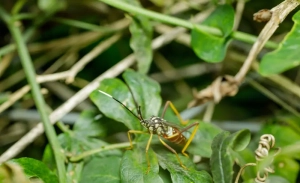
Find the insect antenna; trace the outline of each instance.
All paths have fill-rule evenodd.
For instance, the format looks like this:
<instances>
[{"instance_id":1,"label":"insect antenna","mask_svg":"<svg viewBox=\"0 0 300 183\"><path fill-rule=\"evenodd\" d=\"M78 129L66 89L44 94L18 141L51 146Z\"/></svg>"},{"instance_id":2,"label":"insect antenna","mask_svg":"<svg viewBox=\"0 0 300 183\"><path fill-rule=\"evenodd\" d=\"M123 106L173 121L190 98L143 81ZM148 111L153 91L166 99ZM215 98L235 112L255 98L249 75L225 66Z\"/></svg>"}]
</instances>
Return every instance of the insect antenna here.
<instances>
[{"instance_id":1,"label":"insect antenna","mask_svg":"<svg viewBox=\"0 0 300 183\"><path fill-rule=\"evenodd\" d=\"M140 120L144 120L142 116L141 110L141 106L139 105L138 104L130 87L128 86L127 86L131 94L134 101L135 107L136 105L138 115Z\"/></svg>"},{"instance_id":2,"label":"insect antenna","mask_svg":"<svg viewBox=\"0 0 300 183\"><path fill-rule=\"evenodd\" d=\"M140 114L140 110L138 107L138 115L137 115L132 111L124 104L120 101L107 93L104 92L100 90L98 90L99 92L111 98L120 104L127 110L137 118L137 119L142 120L143 120L143 119ZM136 102L135 103L136 105Z\"/></svg>"}]
</instances>

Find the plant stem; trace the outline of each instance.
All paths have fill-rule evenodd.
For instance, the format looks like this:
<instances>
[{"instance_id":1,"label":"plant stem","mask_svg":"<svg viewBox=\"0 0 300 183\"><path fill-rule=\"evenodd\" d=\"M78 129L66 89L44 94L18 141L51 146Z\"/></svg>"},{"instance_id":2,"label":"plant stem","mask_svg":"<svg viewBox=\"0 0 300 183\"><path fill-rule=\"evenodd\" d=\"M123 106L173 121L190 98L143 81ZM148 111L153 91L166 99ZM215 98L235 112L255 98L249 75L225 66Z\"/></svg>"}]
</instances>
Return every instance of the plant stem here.
<instances>
[{"instance_id":1,"label":"plant stem","mask_svg":"<svg viewBox=\"0 0 300 183\"><path fill-rule=\"evenodd\" d=\"M16 45L27 79L32 90L33 97L38 109L39 113L40 113L46 134L53 151L55 158L60 182L65 183L66 181L66 172L64 163L65 157L61 149L62 149L60 145L56 135L53 127L50 122L48 115L46 111L46 105L43 97L40 91L40 87L37 82L36 79L35 71L33 66L32 61L26 46L20 30L17 23L13 19L10 15L6 13L4 9L0 6L0 15L6 23L15 41Z\"/></svg>"},{"instance_id":2,"label":"plant stem","mask_svg":"<svg viewBox=\"0 0 300 183\"><path fill-rule=\"evenodd\" d=\"M71 26L87 30L95 31L108 32L112 32L115 30L107 27L104 27L97 25L76 20L69 19L65 18L55 17L57 18L52 18L51 20L56 22Z\"/></svg>"},{"instance_id":3,"label":"plant stem","mask_svg":"<svg viewBox=\"0 0 300 183\"><path fill-rule=\"evenodd\" d=\"M254 80L248 80L249 84L251 85L262 93L269 98L279 105L283 107L283 108L299 118L300 118L300 113L288 104L286 103L270 91L266 88ZM286 124L287 123L295 130L299 133L300 133L300 129L298 124L292 121L288 120L286 120Z\"/></svg>"},{"instance_id":4,"label":"plant stem","mask_svg":"<svg viewBox=\"0 0 300 183\"><path fill-rule=\"evenodd\" d=\"M128 4L123 1L119 0L99 0L109 5L122 10L133 14L137 14L145 16L158 21L190 29L196 28L205 32L208 33L212 34L216 36L222 36L222 32L219 29L199 24L195 24L191 22L177 18L166 15L152 11ZM243 41L249 43L253 43L256 41L257 37L241 32L235 31L230 35L237 40ZM265 45L265 47L274 49L278 46L275 42L268 41Z\"/></svg>"},{"instance_id":5,"label":"plant stem","mask_svg":"<svg viewBox=\"0 0 300 183\"><path fill-rule=\"evenodd\" d=\"M33 23L33 25L28 28L25 32L23 36L23 40L26 42L33 36L37 28L38 27L42 24L44 23L45 19L49 18L48 17L48 16L41 14L42 15L38 14L34 16L37 17ZM15 20L19 20L19 18L24 18L27 16L28 19L29 14L26 15L22 14L17 14L12 17L7 16L9 15L4 15L6 14L3 8L0 5L0 16L2 16L2 19L6 21L6 22L8 21L4 19L9 19L11 18ZM11 43L7 45L0 48L0 57L2 57L4 55L14 51L16 49L16 45L13 43Z\"/></svg>"},{"instance_id":6,"label":"plant stem","mask_svg":"<svg viewBox=\"0 0 300 183\"><path fill-rule=\"evenodd\" d=\"M86 157L100 152L109 150L114 149L121 148L130 147L130 143L129 142L125 142L123 143L113 144L111 145L103 146L97 149L93 149L88 151L86 151L81 154L74 156L73 155L70 159L70 161L75 162L81 160ZM135 144L135 142L132 142L132 144Z\"/></svg>"}]
</instances>

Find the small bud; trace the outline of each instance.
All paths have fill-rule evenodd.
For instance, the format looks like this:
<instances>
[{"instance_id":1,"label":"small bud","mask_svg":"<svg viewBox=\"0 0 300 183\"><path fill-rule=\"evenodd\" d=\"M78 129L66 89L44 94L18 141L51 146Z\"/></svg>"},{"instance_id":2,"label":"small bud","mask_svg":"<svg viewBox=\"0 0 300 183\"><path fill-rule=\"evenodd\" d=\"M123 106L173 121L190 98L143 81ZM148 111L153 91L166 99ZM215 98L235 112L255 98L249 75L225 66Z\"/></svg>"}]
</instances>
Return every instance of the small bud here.
<instances>
[{"instance_id":1,"label":"small bud","mask_svg":"<svg viewBox=\"0 0 300 183\"><path fill-rule=\"evenodd\" d=\"M263 9L259 11L258 12L253 14L253 20L259 22L266 22L270 20L272 15L272 12L270 10L266 9Z\"/></svg>"}]
</instances>

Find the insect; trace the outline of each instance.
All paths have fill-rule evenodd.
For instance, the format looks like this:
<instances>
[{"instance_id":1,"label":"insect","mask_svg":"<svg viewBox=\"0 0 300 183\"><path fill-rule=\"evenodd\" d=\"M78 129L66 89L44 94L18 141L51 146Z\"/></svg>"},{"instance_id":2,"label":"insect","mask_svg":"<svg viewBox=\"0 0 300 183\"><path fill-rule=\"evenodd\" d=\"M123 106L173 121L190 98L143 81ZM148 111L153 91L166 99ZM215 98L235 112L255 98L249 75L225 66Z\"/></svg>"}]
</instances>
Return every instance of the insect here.
<instances>
[{"instance_id":1,"label":"insect","mask_svg":"<svg viewBox=\"0 0 300 183\"><path fill-rule=\"evenodd\" d=\"M147 163L148 167L147 172L148 173L150 169L150 163L148 155L148 151L152 140L153 134L157 134L160 141L163 145L176 155L177 160L184 169L187 169L183 164L178 155L176 151L165 142L161 139L163 138L175 144L184 145L182 150L182 154L188 157L189 156L185 152L188 147L193 139L197 131L199 124L198 122L193 123L182 129L176 125L173 124L166 121L164 118L165 113L169 105L173 111L176 115L182 124L187 124L188 121L184 121L181 117L174 105L169 101L167 101L164 107L161 117L156 116L152 116L148 119L144 119L141 112L141 106L138 105L130 88L128 87L131 94L133 98L134 103L137 109L137 115L132 111L124 104L117 99L110 95L98 89L98 91L107 96L111 98L120 104L134 116L140 121L141 125L145 127L149 132L134 130L129 130L127 134L128 134L128 138L131 146L127 149L132 149L133 147L131 136L131 134L146 134L144 133L151 134L147 144L146 149L146 155ZM182 133L188 130L193 127L195 127L189 139L187 139Z\"/></svg>"}]
</instances>

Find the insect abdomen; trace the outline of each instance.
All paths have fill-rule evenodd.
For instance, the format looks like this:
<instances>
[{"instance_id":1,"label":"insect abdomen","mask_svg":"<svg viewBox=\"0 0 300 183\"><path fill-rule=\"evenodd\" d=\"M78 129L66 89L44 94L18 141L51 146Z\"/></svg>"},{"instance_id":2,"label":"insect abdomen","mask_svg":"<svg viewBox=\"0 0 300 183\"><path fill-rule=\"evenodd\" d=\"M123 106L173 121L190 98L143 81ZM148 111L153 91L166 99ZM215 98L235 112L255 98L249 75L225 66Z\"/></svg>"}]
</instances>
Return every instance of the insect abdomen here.
<instances>
[{"instance_id":1,"label":"insect abdomen","mask_svg":"<svg viewBox=\"0 0 300 183\"><path fill-rule=\"evenodd\" d=\"M171 136L167 136L165 133L164 138L166 139L173 143L181 145L185 145L186 141L186 137L177 129L173 129L175 133L173 134L177 134L179 135Z\"/></svg>"}]
</instances>

